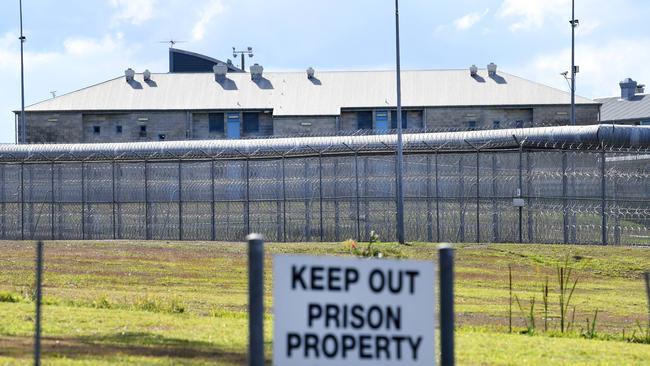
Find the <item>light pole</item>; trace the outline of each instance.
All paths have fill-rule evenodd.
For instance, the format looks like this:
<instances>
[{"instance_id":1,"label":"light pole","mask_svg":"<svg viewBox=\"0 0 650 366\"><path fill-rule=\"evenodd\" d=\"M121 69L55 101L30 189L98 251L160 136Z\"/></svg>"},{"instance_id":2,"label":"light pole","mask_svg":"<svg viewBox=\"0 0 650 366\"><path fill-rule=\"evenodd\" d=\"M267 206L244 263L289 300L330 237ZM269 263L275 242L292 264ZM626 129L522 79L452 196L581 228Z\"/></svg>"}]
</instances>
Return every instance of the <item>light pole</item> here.
<instances>
[{"instance_id":1,"label":"light pole","mask_svg":"<svg viewBox=\"0 0 650 366\"><path fill-rule=\"evenodd\" d=\"M21 53L20 57L21 67L21 104L20 127L21 131L19 139L21 143L26 143L26 128L25 119L24 84L24 72L23 53L24 43L27 38L23 35L22 14L22 0L19 0L20 22L20 38L19 36L20 44L20 49Z\"/></svg>"},{"instance_id":2,"label":"light pole","mask_svg":"<svg viewBox=\"0 0 650 366\"><path fill-rule=\"evenodd\" d=\"M396 113L397 121L397 158L396 156L397 180L396 184L397 192L396 202L397 220L397 239L400 244L405 244L404 225L404 204L403 181L403 157L402 134L401 96L400 56L399 29L399 19L398 0L395 0L396 38L396 77L397 109Z\"/></svg>"},{"instance_id":3,"label":"light pole","mask_svg":"<svg viewBox=\"0 0 650 366\"><path fill-rule=\"evenodd\" d=\"M233 57L237 58L237 54L240 54L241 58L241 70L245 72L245 54L248 54L249 57L253 57L252 47L248 46L246 50L241 51L237 51L235 47L233 47Z\"/></svg>"},{"instance_id":4,"label":"light pole","mask_svg":"<svg viewBox=\"0 0 650 366\"><path fill-rule=\"evenodd\" d=\"M572 29L572 34L571 57L571 125L576 125L575 106L575 94L576 86L575 88L576 74L579 70L575 64L575 28L579 25L579 21L575 17L575 0L572 0L572 19L570 22Z\"/></svg>"}]
</instances>

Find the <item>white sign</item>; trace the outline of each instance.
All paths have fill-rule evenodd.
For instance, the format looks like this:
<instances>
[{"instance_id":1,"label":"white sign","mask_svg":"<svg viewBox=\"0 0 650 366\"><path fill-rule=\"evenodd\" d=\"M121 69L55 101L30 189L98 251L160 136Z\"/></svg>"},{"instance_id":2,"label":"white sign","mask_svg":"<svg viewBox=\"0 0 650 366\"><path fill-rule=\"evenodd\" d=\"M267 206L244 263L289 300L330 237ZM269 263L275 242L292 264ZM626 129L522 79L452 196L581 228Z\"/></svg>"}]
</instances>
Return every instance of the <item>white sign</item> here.
<instances>
[{"instance_id":1,"label":"white sign","mask_svg":"<svg viewBox=\"0 0 650 366\"><path fill-rule=\"evenodd\" d=\"M280 366L345 365L435 365L434 340L434 266L433 262L385 260L287 255L276 255L273 262L274 322L273 353L274 365Z\"/></svg>"}]
</instances>

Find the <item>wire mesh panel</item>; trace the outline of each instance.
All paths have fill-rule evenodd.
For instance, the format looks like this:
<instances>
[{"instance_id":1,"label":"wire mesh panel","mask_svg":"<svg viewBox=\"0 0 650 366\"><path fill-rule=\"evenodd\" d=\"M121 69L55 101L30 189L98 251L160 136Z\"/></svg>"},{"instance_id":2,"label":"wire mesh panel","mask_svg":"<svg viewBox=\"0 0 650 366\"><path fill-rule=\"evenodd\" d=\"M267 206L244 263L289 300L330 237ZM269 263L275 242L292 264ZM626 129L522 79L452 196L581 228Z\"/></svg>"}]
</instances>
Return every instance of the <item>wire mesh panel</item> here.
<instances>
[{"instance_id":1,"label":"wire mesh panel","mask_svg":"<svg viewBox=\"0 0 650 366\"><path fill-rule=\"evenodd\" d=\"M147 195L145 172L145 162L130 162L128 163L115 163L115 180L114 184L116 201L115 206L115 236L119 239L148 239L148 208L146 203Z\"/></svg>"},{"instance_id":2,"label":"wire mesh panel","mask_svg":"<svg viewBox=\"0 0 650 366\"><path fill-rule=\"evenodd\" d=\"M210 240L213 238L214 222L213 198L212 161L202 162L195 162L187 161L181 163L181 209L182 213L181 217L182 233L181 237L185 240Z\"/></svg>"},{"instance_id":3,"label":"wire mesh panel","mask_svg":"<svg viewBox=\"0 0 650 366\"><path fill-rule=\"evenodd\" d=\"M283 221L286 214L284 201L286 186L283 182L284 172L283 167L285 163L284 159L253 161L249 162L249 176L250 212L249 216L251 231L261 233L268 240L284 241L284 228Z\"/></svg>"},{"instance_id":4,"label":"wire mesh panel","mask_svg":"<svg viewBox=\"0 0 650 366\"><path fill-rule=\"evenodd\" d=\"M246 235L248 220L248 211L246 203L248 188L248 166L249 162L245 161L225 160L227 161L216 161L214 165L215 205L215 220L216 240L231 241L241 241Z\"/></svg>"},{"instance_id":5,"label":"wire mesh panel","mask_svg":"<svg viewBox=\"0 0 650 366\"><path fill-rule=\"evenodd\" d=\"M348 156L340 157L323 157L322 162L323 196L323 201L324 233L326 240L337 241L358 237L359 219L358 210L359 208L358 203L356 166L354 156Z\"/></svg>"},{"instance_id":6,"label":"wire mesh panel","mask_svg":"<svg viewBox=\"0 0 650 366\"><path fill-rule=\"evenodd\" d=\"M0 194L2 201L0 221L2 238L9 239L21 239L22 235L22 188L21 175L22 177L22 164L4 164L0 166L1 184Z\"/></svg>"},{"instance_id":7,"label":"wire mesh panel","mask_svg":"<svg viewBox=\"0 0 650 366\"><path fill-rule=\"evenodd\" d=\"M24 198L23 221L24 229L28 234L25 239L44 239L52 237L52 164L25 164L23 170L23 188Z\"/></svg>"},{"instance_id":8,"label":"wire mesh panel","mask_svg":"<svg viewBox=\"0 0 650 366\"><path fill-rule=\"evenodd\" d=\"M84 178L83 192L84 196L83 202L85 203L84 212L84 237L87 239L108 239L113 238L113 177L112 164L104 162L98 163L85 163L83 168Z\"/></svg>"}]
</instances>

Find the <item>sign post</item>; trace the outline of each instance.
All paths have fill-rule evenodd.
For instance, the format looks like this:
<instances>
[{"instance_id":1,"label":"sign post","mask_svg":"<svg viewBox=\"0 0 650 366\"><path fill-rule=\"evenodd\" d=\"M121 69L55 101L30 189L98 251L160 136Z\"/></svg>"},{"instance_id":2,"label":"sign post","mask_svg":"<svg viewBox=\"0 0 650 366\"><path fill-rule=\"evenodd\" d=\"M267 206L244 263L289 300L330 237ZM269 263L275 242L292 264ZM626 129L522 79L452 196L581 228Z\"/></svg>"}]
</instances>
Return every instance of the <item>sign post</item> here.
<instances>
[{"instance_id":1,"label":"sign post","mask_svg":"<svg viewBox=\"0 0 650 366\"><path fill-rule=\"evenodd\" d=\"M274 326L273 358L275 365L291 366L296 365L435 365L434 338L435 321L434 276L434 266L433 262L360 259L287 255L276 255L273 262Z\"/></svg>"},{"instance_id":2,"label":"sign post","mask_svg":"<svg viewBox=\"0 0 650 366\"><path fill-rule=\"evenodd\" d=\"M251 234L246 237L248 244L249 284L249 343L248 366L264 366L264 334L263 330L264 310L263 296L264 294L264 244L263 237L258 234Z\"/></svg>"}]
</instances>

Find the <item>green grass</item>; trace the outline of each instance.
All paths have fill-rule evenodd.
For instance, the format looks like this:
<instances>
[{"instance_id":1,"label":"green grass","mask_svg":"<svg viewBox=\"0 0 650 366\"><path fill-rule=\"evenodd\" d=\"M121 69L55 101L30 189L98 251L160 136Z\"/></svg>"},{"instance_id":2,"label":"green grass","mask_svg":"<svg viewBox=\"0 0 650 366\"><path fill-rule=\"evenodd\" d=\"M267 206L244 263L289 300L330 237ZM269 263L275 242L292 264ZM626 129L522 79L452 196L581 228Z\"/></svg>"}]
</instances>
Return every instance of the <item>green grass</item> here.
<instances>
[{"instance_id":1,"label":"green grass","mask_svg":"<svg viewBox=\"0 0 650 366\"><path fill-rule=\"evenodd\" d=\"M107 242L49 242L45 243L44 306L43 310L44 358L50 365L201 365L205 364L240 365L246 362L247 324L246 304L247 286L246 247L240 243L192 242L188 243L111 241ZM546 245L465 245L457 246L456 259L457 353L459 364L511 365L584 364L643 364L650 356L650 345L625 342L635 330L637 321L647 323L647 309L642 272L650 267L650 251L642 248ZM31 338L33 330L33 271L34 247L31 242L0 241L0 365L22 365L31 363ZM579 280L572 302L576 307L576 325L570 334L558 333L555 267L568 259ZM309 244L267 244L266 306L268 311L266 324L267 354L270 358L272 326L271 263L273 254L286 253L349 255L340 243L313 243ZM526 305L532 296L536 296L537 336L517 334L526 329L516 304L513 305L515 332L508 334L508 265L513 266L514 292ZM437 252L434 244L416 243L407 247L383 243L378 248L393 256L436 261ZM541 334L541 286L548 275L551 288L551 331ZM587 316L592 316L599 309L595 340L580 337Z\"/></svg>"}]
</instances>

